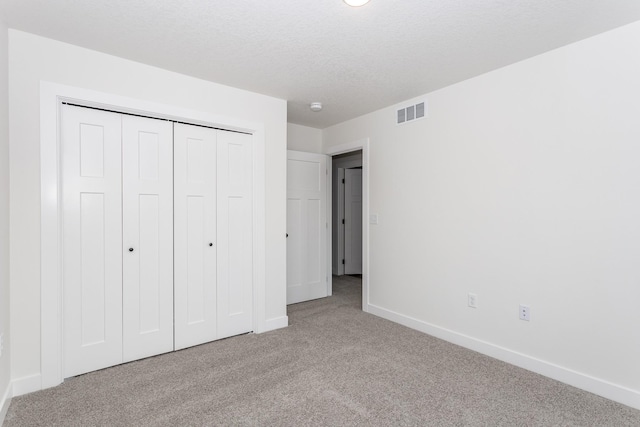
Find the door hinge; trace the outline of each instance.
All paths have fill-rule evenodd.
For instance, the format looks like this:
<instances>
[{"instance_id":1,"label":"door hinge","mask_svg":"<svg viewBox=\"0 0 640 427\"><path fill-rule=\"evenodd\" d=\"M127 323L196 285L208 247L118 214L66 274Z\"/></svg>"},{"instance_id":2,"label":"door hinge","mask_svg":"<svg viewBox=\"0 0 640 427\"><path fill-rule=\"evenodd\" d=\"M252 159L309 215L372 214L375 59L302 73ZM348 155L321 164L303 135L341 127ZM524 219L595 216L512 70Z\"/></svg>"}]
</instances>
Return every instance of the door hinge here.
<instances>
[{"instance_id":1,"label":"door hinge","mask_svg":"<svg viewBox=\"0 0 640 427\"><path fill-rule=\"evenodd\" d=\"M345 259L342 259L342 263L344 266L345 262Z\"/></svg>"}]
</instances>

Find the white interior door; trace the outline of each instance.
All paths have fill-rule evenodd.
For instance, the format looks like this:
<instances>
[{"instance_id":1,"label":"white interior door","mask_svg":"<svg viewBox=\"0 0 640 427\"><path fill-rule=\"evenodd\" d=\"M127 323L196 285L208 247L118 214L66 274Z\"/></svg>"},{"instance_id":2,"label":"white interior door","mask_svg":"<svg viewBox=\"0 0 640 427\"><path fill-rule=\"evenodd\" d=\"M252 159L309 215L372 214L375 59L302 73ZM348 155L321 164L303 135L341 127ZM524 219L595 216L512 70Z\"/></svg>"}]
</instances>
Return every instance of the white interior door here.
<instances>
[{"instance_id":1,"label":"white interior door","mask_svg":"<svg viewBox=\"0 0 640 427\"><path fill-rule=\"evenodd\" d=\"M328 229L326 213L327 193L327 156L318 154L288 151L287 170L287 305L328 296L328 285L329 269L327 261L327 239Z\"/></svg>"},{"instance_id":2,"label":"white interior door","mask_svg":"<svg viewBox=\"0 0 640 427\"><path fill-rule=\"evenodd\" d=\"M173 150L172 122L122 115L123 170L123 242L124 246L123 263L123 361L125 362L173 350Z\"/></svg>"},{"instance_id":3,"label":"white interior door","mask_svg":"<svg viewBox=\"0 0 640 427\"><path fill-rule=\"evenodd\" d=\"M122 236L121 207L121 115L85 108L63 105L61 118L63 221L63 365L64 378L122 363Z\"/></svg>"},{"instance_id":4,"label":"white interior door","mask_svg":"<svg viewBox=\"0 0 640 427\"><path fill-rule=\"evenodd\" d=\"M362 169L345 169L345 228L345 274L362 274L362 173Z\"/></svg>"},{"instance_id":5,"label":"white interior door","mask_svg":"<svg viewBox=\"0 0 640 427\"><path fill-rule=\"evenodd\" d=\"M217 336L217 312L216 289L217 272L216 205L217 157L216 130L197 126L175 123L174 128L174 252L175 272L174 295L175 349L177 350L215 340Z\"/></svg>"},{"instance_id":6,"label":"white interior door","mask_svg":"<svg viewBox=\"0 0 640 427\"><path fill-rule=\"evenodd\" d=\"M64 106L61 121L63 188L64 373L66 377L250 331L253 324L253 262L252 139L250 135L175 123L175 160L174 155L174 124L168 121L137 117L79 107ZM174 208L175 212L175 247L174 242ZM174 250L175 254L175 288L174 283Z\"/></svg>"},{"instance_id":7,"label":"white interior door","mask_svg":"<svg viewBox=\"0 0 640 427\"><path fill-rule=\"evenodd\" d=\"M218 339L252 331L253 270L252 251L253 244L252 185L252 135L226 131L217 131L217 140L217 291Z\"/></svg>"}]
</instances>

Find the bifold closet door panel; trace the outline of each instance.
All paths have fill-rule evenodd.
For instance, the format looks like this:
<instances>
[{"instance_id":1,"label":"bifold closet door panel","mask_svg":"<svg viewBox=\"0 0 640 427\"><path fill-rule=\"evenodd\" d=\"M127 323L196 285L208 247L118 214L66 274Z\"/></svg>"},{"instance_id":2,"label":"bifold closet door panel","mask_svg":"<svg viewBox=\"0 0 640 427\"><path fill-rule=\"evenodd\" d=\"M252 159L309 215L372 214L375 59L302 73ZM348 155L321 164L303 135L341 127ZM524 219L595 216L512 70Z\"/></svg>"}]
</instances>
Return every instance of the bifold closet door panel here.
<instances>
[{"instance_id":1,"label":"bifold closet door panel","mask_svg":"<svg viewBox=\"0 0 640 427\"><path fill-rule=\"evenodd\" d=\"M218 278L217 282L218 302L218 339L252 331L252 278L253 274L252 265L252 135L223 131L218 131L217 143L218 211L217 231L218 245Z\"/></svg>"},{"instance_id":2,"label":"bifold closet door panel","mask_svg":"<svg viewBox=\"0 0 640 427\"><path fill-rule=\"evenodd\" d=\"M63 229L63 367L64 378L122 363L122 232L121 199L121 115L113 113L65 105L61 114L61 153Z\"/></svg>"},{"instance_id":3,"label":"bifold closet door panel","mask_svg":"<svg viewBox=\"0 0 640 427\"><path fill-rule=\"evenodd\" d=\"M175 269L174 294L175 346L176 350L212 341L217 338L216 263L217 252L216 223L217 212L216 201L216 139L217 131L213 129L176 123L174 123L174 257Z\"/></svg>"},{"instance_id":4,"label":"bifold closet door panel","mask_svg":"<svg viewBox=\"0 0 640 427\"><path fill-rule=\"evenodd\" d=\"M173 125L167 121L122 115L123 185L123 361L127 362L173 350Z\"/></svg>"}]
</instances>

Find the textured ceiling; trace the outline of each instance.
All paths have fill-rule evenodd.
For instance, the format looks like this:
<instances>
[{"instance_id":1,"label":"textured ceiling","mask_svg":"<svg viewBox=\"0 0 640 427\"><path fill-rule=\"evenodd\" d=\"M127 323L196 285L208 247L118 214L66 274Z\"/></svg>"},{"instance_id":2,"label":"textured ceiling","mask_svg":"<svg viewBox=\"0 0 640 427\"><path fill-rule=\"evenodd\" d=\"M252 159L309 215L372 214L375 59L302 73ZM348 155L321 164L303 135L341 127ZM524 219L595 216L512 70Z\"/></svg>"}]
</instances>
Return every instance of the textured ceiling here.
<instances>
[{"instance_id":1,"label":"textured ceiling","mask_svg":"<svg viewBox=\"0 0 640 427\"><path fill-rule=\"evenodd\" d=\"M216 82L288 100L289 122L321 128L379 109L549 50L640 19L640 0L374 0L360 8L350 8L339 0L0 0L0 14L10 27ZM322 101L325 109L319 113L309 112L308 103Z\"/></svg>"}]
</instances>

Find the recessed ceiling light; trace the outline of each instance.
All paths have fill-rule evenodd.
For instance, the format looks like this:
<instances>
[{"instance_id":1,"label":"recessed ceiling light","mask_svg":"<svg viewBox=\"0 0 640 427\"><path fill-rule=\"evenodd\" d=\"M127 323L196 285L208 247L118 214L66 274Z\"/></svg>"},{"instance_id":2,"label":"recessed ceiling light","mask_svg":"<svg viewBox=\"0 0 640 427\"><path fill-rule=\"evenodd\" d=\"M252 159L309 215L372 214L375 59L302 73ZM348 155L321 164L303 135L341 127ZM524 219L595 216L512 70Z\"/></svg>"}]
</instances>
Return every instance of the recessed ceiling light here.
<instances>
[{"instance_id":1,"label":"recessed ceiling light","mask_svg":"<svg viewBox=\"0 0 640 427\"><path fill-rule=\"evenodd\" d=\"M369 2L371 0L344 0L344 2L348 5L353 7L357 7L362 6Z\"/></svg>"}]
</instances>

